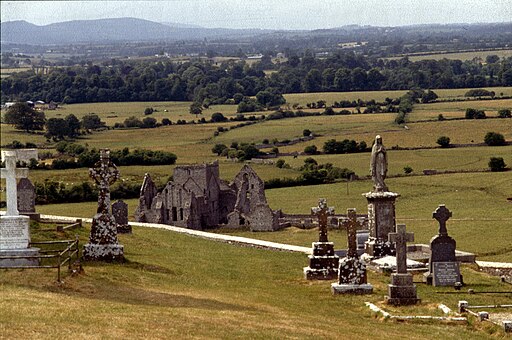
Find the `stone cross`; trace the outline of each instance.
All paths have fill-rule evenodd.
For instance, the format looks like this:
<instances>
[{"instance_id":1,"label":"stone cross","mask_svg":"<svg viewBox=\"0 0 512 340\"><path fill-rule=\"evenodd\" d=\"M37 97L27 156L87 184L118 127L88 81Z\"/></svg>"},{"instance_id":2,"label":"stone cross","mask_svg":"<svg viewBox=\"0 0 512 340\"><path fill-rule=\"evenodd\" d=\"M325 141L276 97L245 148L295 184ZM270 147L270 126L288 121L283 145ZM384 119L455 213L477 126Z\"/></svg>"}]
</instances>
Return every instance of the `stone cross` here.
<instances>
[{"instance_id":1,"label":"stone cross","mask_svg":"<svg viewBox=\"0 0 512 340\"><path fill-rule=\"evenodd\" d=\"M348 219L341 224L347 229L348 245L347 257L358 257L357 248L357 229L363 226L362 222L357 221L356 209L352 208L347 209L347 215Z\"/></svg>"},{"instance_id":2,"label":"stone cross","mask_svg":"<svg viewBox=\"0 0 512 340\"><path fill-rule=\"evenodd\" d=\"M110 149L100 149L100 160L94 166L94 168L89 168L89 175L96 183L100 189L98 199L98 206L97 213L110 213L110 193L109 186L115 182L120 176L119 172L116 166L111 162L110 157Z\"/></svg>"},{"instance_id":3,"label":"stone cross","mask_svg":"<svg viewBox=\"0 0 512 340\"><path fill-rule=\"evenodd\" d=\"M452 212L447 209L444 204L440 205L439 205L437 209L433 212L433 218L435 218L439 223L439 235L444 235L444 236L448 235L447 229L446 226L446 222L451 216L452 218Z\"/></svg>"},{"instance_id":4,"label":"stone cross","mask_svg":"<svg viewBox=\"0 0 512 340\"><path fill-rule=\"evenodd\" d=\"M24 168L16 169L16 153L13 151L9 151L5 153L5 168L2 168L0 173L2 178L6 178L6 195L7 207L6 216L18 216L19 212L17 206L17 187L16 178L28 178L28 169Z\"/></svg>"},{"instance_id":5,"label":"stone cross","mask_svg":"<svg viewBox=\"0 0 512 340\"><path fill-rule=\"evenodd\" d=\"M311 208L311 213L317 217L319 222L319 242L328 242L327 233L327 223L329 215L334 215L334 207L328 207L325 198L320 198L319 201L318 207Z\"/></svg>"},{"instance_id":6,"label":"stone cross","mask_svg":"<svg viewBox=\"0 0 512 340\"><path fill-rule=\"evenodd\" d=\"M396 228L397 232L393 233L389 233L388 237L390 242L394 242L396 245L396 250L397 272L399 274L407 274L407 242L411 242L414 241L414 233L406 233L406 224L398 224Z\"/></svg>"}]
</instances>

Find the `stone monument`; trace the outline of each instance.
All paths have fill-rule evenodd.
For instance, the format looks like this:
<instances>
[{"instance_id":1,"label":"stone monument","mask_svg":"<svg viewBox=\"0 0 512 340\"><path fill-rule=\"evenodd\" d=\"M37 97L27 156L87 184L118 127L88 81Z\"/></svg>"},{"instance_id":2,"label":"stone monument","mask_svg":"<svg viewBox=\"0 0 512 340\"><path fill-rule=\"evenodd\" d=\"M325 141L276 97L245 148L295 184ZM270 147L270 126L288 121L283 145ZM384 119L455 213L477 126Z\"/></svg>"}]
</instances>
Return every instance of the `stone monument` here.
<instances>
[{"instance_id":1,"label":"stone monument","mask_svg":"<svg viewBox=\"0 0 512 340\"><path fill-rule=\"evenodd\" d=\"M453 215L444 205L439 205L437 209L433 213L433 218L439 222L439 229L438 234L431 239L430 244L429 271L424 274L424 281L428 284L435 286L454 286L455 282L463 283L458 260L457 262L455 253L456 247L456 242L452 237L448 236L446 225L447 220Z\"/></svg>"},{"instance_id":2,"label":"stone monument","mask_svg":"<svg viewBox=\"0 0 512 340\"><path fill-rule=\"evenodd\" d=\"M373 182L373 191L363 194L367 198L368 204L368 218L369 238L365 245L365 252L371 256L376 257L381 257L387 255L394 255L395 251L393 245L388 242L388 234L395 231L395 199L400 196L398 193L390 192L385 184L385 180L387 173L387 153L382 141L381 136L377 135L372 149L370 167L370 171Z\"/></svg>"},{"instance_id":3,"label":"stone monument","mask_svg":"<svg viewBox=\"0 0 512 340\"><path fill-rule=\"evenodd\" d=\"M308 255L309 261L309 267L305 267L303 270L305 278L309 280L317 279L318 280L331 280L336 278L338 273L338 265L339 257L334 252L334 243L328 241L327 230L328 215L334 215L334 207L327 207L326 199L320 197L318 207L313 207L311 210L312 215L317 216L319 223L319 241L312 243L312 255Z\"/></svg>"},{"instance_id":4,"label":"stone monument","mask_svg":"<svg viewBox=\"0 0 512 340\"><path fill-rule=\"evenodd\" d=\"M385 297L386 303L393 305L409 305L419 303L421 300L417 298L416 286L413 283L413 275L407 272L407 242L411 242L414 241L414 234L406 232L406 224L400 224L396 226L397 232L389 234L389 241L395 243L396 249L396 262L397 272L391 275L391 283L388 287L388 296Z\"/></svg>"},{"instance_id":5,"label":"stone monument","mask_svg":"<svg viewBox=\"0 0 512 340\"><path fill-rule=\"evenodd\" d=\"M347 256L339 260L338 275L338 283L331 283L331 290L333 294L371 294L373 291L373 286L367 283L366 264L358 257L357 246L357 235L356 235L358 227L362 227L362 223L358 222L355 209L347 209L347 215L348 219L342 224L347 228L348 245Z\"/></svg>"},{"instance_id":6,"label":"stone monument","mask_svg":"<svg viewBox=\"0 0 512 340\"><path fill-rule=\"evenodd\" d=\"M123 246L118 243L117 232L117 224L115 219L111 213L109 186L115 182L119 177L119 172L116 166L111 162L109 149L100 149L100 161L97 162L94 167L89 169L89 175L96 183L99 188L98 205L97 212L93 218L89 241L84 247L83 256L85 260L124 261L124 251Z\"/></svg>"},{"instance_id":7,"label":"stone monument","mask_svg":"<svg viewBox=\"0 0 512 340\"><path fill-rule=\"evenodd\" d=\"M6 182L6 195L7 207L6 214L0 217L0 267L30 266L39 264L39 259L29 257L39 255L39 248L29 248L30 239L29 216L20 216L17 206L17 187L16 178L26 178L28 175L28 169L16 169L16 155L13 151L4 153L6 167L1 169L1 178L5 178ZM29 258L7 258L10 257L20 257L25 255Z\"/></svg>"},{"instance_id":8,"label":"stone monument","mask_svg":"<svg viewBox=\"0 0 512 340\"><path fill-rule=\"evenodd\" d=\"M31 181L27 178L21 178L17 185L17 204L18 210L21 215L25 215L29 217L34 220L39 220L40 215L35 211L35 197L36 199L35 187Z\"/></svg>"},{"instance_id":9,"label":"stone monument","mask_svg":"<svg viewBox=\"0 0 512 340\"><path fill-rule=\"evenodd\" d=\"M117 226L117 233L132 233L132 228L128 222L128 206L125 202L121 200L117 200L116 202L112 204L112 214L116 220Z\"/></svg>"}]
</instances>

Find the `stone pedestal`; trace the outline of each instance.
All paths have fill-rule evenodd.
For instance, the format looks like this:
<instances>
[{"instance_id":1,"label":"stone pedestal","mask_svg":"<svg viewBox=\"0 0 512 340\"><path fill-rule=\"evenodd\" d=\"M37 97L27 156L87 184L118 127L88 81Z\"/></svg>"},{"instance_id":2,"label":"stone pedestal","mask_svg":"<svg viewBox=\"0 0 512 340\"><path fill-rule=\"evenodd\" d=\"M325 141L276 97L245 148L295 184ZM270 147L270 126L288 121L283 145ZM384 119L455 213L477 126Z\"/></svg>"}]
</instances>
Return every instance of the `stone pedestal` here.
<instances>
[{"instance_id":1,"label":"stone pedestal","mask_svg":"<svg viewBox=\"0 0 512 340\"><path fill-rule=\"evenodd\" d=\"M388 287L388 296L384 297L387 304L396 305L414 305L422 301L417 296L416 287L413 283L413 276L410 274L397 273L391 275L391 283Z\"/></svg>"},{"instance_id":2,"label":"stone pedestal","mask_svg":"<svg viewBox=\"0 0 512 340\"><path fill-rule=\"evenodd\" d=\"M117 224L113 216L107 213L99 213L94 216L91 228L89 243L84 245L83 254L83 258L86 260L99 261L117 261L121 262L124 261L124 249L123 245L118 244L117 233Z\"/></svg>"},{"instance_id":3,"label":"stone pedestal","mask_svg":"<svg viewBox=\"0 0 512 340\"><path fill-rule=\"evenodd\" d=\"M339 260L338 281L339 282L331 284L331 290L333 294L371 294L373 291L373 286L367 283L366 266L364 262L359 257L346 257Z\"/></svg>"},{"instance_id":4,"label":"stone pedestal","mask_svg":"<svg viewBox=\"0 0 512 340\"><path fill-rule=\"evenodd\" d=\"M367 198L368 204L368 218L369 238L365 245L365 252L369 255L375 257L381 257L387 255L395 255L395 250L393 244L388 241L388 234L395 231L395 204L396 198L401 196L397 193L385 191L386 192L369 192L362 195Z\"/></svg>"},{"instance_id":5,"label":"stone pedestal","mask_svg":"<svg viewBox=\"0 0 512 340\"><path fill-rule=\"evenodd\" d=\"M333 242L315 242L312 244L313 250L313 254L308 256L309 260L309 267L305 267L303 270L305 279L312 280L332 280L338 277L338 267L339 257L334 254L334 247Z\"/></svg>"},{"instance_id":6,"label":"stone pedestal","mask_svg":"<svg viewBox=\"0 0 512 340\"><path fill-rule=\"evenodd\" d=\"M29 248L30 237L29 224L29 217L25 216L0 216L0 257L10 257L31 256L35 256L39 255L39 248ZM31 266L35 266L39 264L39 259L35 258L12 258L8 259L0 259L0 267Z\"/></svg>"}]
</instances>

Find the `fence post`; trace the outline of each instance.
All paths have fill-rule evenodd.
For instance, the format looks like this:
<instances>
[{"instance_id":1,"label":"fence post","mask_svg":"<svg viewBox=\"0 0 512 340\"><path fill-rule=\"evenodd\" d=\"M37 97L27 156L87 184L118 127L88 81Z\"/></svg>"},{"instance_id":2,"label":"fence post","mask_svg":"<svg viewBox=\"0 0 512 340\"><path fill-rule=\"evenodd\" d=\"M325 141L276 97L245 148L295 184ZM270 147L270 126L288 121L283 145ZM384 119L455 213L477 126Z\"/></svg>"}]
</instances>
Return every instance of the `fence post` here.
<instances>
[{"instance_id":1,"label":"fence post","mask_svg":"<svg viewBox=\"0 0 512 340\"><path fill-rule=\"evenodd\" d=\"M70 273L71 269L71 265L72 255L71 257L72 252L72 248L73 242L69 243L68 244L68 270Z\"/></svg>"},{"instance_id":2,"label":"fence post","mask_svg":"<svg viewBox=\"0 0 512 340\"><path fill-rule=\"evenodd\" d=\"M57 270L58 268L58 282L61 283L61 255L59 252L58 257L58 262L57 266L58 264Z\"/></svg>"}]
</instances>

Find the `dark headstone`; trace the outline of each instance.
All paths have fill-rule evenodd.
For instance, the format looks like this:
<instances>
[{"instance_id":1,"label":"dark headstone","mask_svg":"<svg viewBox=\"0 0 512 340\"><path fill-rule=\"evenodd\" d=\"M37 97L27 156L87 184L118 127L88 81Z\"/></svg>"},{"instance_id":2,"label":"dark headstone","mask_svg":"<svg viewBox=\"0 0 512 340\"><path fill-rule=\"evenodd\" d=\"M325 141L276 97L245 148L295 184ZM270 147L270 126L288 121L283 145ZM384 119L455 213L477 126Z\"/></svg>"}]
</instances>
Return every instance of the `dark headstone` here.
<instances>
[{"instance_id":1,"label":"dark headstone","mask_svg":"<svg viewBox=\"0 0 512 340\"><path fill-rule=\"evenodd\" d=\"M20 214L29 213L35 213L35 188L31 181L27 178L21 178L17 185L17 198L18 210Z\"/></svg>"},{"instance_id":2,"label":"dark headstone","mask_svg":"<svg viewBox=\"0 0 512 340\"><path fill-rule=\"evenodd\" d=\"M120 200L119 200L112 204L112 214L114 217L116 221L117 225L117 232L120 233L129 233L133 232L131 227L128 223L128 206L124 201Z\"/></svg>"},{"instance_id":3,"label":"dark headstone","mask_svg":"<svg viewBox=\"0 0 512 340\"><path fill-rule=\"evenodd\" d=\"M456 245L456 241L448 235L446 224L447 220L453 215L444 205L439 205L439 207L434 211L433 216L439 223L439 229L438 234L431 239L430 244L429 271L425 274L424 279L426 283L436 286L452 286L456 282L462 282L462 277L460 274L459 266L455 255ZM436 263L444 263L438 267L441 268L450 268L449 280L445 277L447 274L446 270L437 271L440 276L438 278L434 278L435 272L434 267ZM447 265L447 263L452 263L451 265Z\"/></svg>"},{"instance_id":4,"label":"dark headstone","mask_svg":"<svg viewBox=\"0 0 512 340\"><path fill-rule=\"evenodd\" d=\"M455 283L460 282L460 277L459 262L434 262L433 265L433 283L432 281L433 286L455 286Z\"/></svg>"}]
</instances>

